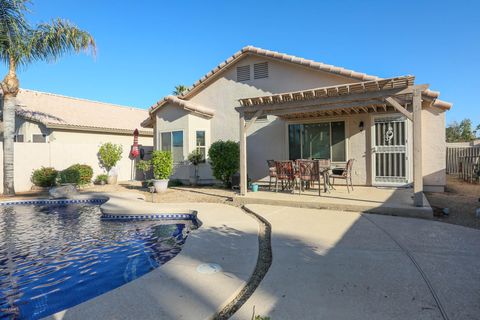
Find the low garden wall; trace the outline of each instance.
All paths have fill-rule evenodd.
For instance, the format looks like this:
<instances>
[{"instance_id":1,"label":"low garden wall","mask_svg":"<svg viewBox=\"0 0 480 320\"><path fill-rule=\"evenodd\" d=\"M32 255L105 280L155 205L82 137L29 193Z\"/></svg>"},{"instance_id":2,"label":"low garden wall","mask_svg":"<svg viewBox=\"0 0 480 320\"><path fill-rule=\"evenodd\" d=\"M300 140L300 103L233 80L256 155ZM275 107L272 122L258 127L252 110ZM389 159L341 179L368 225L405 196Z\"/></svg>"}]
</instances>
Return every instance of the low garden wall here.
<instances>
[{"instance_id":1,"label":"low garden wall","mask_svg":"<svg viewBox=\"0 0 480 320\"><path fill-rule=\"evenodd\" d=\"M87 143L83 144L43 143L15 143L15 190L19 192L31 190L32 185L30 178L33 170L43 167L53 167L58 170L62 170L76 163L86 164L93 167L94 177L99 174L105 173L105 171L101 166L97 155L99 148L99 144ZM143 175L134 169L134 163L129 159L130 145L122 145L123 149L123 157L117 165L118 173L118 181L124 181L134 179L142 179ZM3 168L3 145L0 141L0 164ZM149 159L152 148L151 146L144 146L146 153L146 159ZM3 192L3 169L0 170L0 191Z\"/></svg>"}]
</instances>

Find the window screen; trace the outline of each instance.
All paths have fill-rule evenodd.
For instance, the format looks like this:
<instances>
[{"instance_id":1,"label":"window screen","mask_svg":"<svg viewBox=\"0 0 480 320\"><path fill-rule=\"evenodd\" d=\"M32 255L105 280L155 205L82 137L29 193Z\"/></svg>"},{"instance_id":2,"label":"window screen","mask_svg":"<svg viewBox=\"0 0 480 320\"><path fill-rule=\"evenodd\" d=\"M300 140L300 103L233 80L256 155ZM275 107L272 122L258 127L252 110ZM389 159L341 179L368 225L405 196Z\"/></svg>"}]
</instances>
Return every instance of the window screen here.
<instances>
[{"instance_id":1,"label":"window screen","mask_svg":"<svg viewBox=\"0 0 480 320\"><path fill-rule=\"evenodd\" d=\"M206 148L205 135L205 131L196 131L196 147L198 151L202 154L202 159L205 160L206 154Z\"/></svg>"},{"instance_id":2,"label":"window screen","mask_svg":"<svg viewBox=\"0 0 480 320\"><path fill-rule=\"evenodd\" d=\"M176 163L183 161L184 161L183 152L183 131L175 131L173 132L172 133L172 151L173 161Z\"/></svg>"},{"instance_id":3,"label":"window screen","mask_svg":"<svg viewBox=\"0 0 480 320\"><path fill-rule=\"evenodd\" d=\"M18 134L20 135L16 135L15 138L15 142L24 142L24 135L22 134Z\"/></svg>"},{"instance_id":4,"label":"window screen","mask_svg":"<svg viewBox=\"0 0 480 320\"><path fill-rule=\"evenodd\" d=\"M171 132L165 132L161 133L161 150L164 151L171 151Z\"/></svg>"}]
</instances>

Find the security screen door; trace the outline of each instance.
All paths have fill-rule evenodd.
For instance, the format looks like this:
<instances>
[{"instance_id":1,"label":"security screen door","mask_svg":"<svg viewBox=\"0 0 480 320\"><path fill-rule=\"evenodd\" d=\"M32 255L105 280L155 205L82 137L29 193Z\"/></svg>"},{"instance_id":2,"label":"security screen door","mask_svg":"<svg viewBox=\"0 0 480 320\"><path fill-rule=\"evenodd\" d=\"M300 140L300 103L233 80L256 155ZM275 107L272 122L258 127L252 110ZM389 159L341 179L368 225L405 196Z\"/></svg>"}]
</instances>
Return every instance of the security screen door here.
<instances>
[{"instance_id":1,"label":"security screen door","mask_svg":"<svg viewBox=\"0 0 480 320\"><path fill-rule=\"evenodd\" d=\"M391 116L389 117L383 117L375 118L372 135L373 152L372 157L374 173L373 185L404 185L408 183L408 160L407 147L408 139L406 118L402 116Z\"/></svg>"}]
</instances>

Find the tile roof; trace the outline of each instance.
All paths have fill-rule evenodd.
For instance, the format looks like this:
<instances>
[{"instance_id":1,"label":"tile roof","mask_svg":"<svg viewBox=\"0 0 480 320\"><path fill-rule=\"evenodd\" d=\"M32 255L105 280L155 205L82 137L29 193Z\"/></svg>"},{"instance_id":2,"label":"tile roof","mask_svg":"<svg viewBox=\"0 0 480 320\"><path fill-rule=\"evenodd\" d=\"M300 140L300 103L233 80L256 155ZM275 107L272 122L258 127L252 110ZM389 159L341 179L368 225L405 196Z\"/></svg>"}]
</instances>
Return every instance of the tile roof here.
<instances>
[{"instance_id":1,"label":"tile roof","mask_svg":"<svg viewBox=\"0 0 480 320\"><path fill-rule=\"evenodd\" d=\"M41 123L50 128L61 128L67 130L98 131L107 132L131 134L136 128L140 128L140 124L148 115L148 111L146 110L94 101L25 89L21 89L17 96L17 105L16 114L19 116L29 120ZM140 134L147 135L153 135L152 129L140 130Z\"/></svg>"},{"instance_id":2,"label":"tile roof","mask_svg":"<svg viewBox=\"0 0 480 320\"><path fill-rule=\"evenodd\" d=\"M198 92L217 75L239 60L248 55L256 55L291 63L321 71L327 72L362 81L382 80L382 78L377 76L359 72L345 68L319 62L283 53L260 48L249 45L244 47L227 59L221 63L193 84L189 91L179 98L182 99L188 100ZM429 90L425 90L422 96L435 100L433 106L446 110L450 109L452 105L451 103L438 99L440 92ZM149 108L150 113L156 108L157 104L156 104Z\"/></svg>"}]
</instances>

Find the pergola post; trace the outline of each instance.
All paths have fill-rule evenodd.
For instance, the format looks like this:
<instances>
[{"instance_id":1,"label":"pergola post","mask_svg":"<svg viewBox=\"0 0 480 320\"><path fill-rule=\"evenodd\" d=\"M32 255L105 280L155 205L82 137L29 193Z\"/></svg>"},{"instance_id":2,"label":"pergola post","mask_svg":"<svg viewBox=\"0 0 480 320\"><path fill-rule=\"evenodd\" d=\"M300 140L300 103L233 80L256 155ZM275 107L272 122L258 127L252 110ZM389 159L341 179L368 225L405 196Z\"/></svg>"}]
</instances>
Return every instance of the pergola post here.
<instances>
[{"instance_id":1,"label":"pergola post","mask_svg":"<svg viewBox=\"0 0 480 320\"><path fill-rule=\"evenodd\" d=\"M239 116L240 138L239 136L240 152L240 195L244 196L247 192L247 155L246 140L247 136L246 134L245 117L244 112L240 112Z\"/></svg>"},{"instance_id":2,"label":"pergola post","mask_svg":"<svg viewBox=\"0 0 480 320\"><path fill-rule=\"evenodd\" d=\"M413 92L413 172L414 194L414 205L418 207L423 206L423 184L422 161L422 108L421 89L415 88Z\"/></svg>"}]
</instances>

